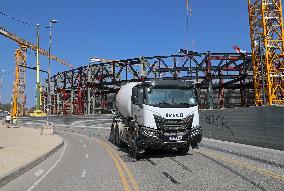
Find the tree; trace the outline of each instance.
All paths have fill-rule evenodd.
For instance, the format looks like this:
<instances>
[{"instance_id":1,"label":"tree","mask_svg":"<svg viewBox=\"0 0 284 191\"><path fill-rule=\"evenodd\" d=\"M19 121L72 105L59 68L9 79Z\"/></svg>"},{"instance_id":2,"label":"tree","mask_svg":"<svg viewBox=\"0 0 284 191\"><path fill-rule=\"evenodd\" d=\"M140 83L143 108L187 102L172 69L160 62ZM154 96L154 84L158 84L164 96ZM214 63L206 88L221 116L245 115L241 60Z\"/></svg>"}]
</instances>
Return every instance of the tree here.
<instances>
[{"instance_id":1,"label":"tree","mask_svg":"<svg viewBox=\"0 0 284 191\"><path fill-rule=\"evenodd\" d=\"M11 104L10 103L6 103L4 104L0 103L0 110L5 111L6 111L10 112L11 110Z\"/></svg>"}]
</instances>

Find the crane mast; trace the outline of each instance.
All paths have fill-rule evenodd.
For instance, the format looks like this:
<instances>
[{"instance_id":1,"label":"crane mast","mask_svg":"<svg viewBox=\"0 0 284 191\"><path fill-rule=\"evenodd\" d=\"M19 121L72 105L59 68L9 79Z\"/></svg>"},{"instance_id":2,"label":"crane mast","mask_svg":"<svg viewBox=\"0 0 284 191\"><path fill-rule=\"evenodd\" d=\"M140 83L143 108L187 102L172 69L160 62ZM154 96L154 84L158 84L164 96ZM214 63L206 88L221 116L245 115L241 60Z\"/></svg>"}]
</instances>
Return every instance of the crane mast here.
<instances>
[{"instance_id":1,"label":"crane mast","mask_svg":"<svg viewBox=\"0 0 284 191\"><path fill-rule=\"evenodd\" d=\"M281 0L248 0L251 45L252 51L252 58L254 74L254 80L255 102L256 106L278 104L284 104L284 40L282 8Z\"/></svg>"}]
</instances>

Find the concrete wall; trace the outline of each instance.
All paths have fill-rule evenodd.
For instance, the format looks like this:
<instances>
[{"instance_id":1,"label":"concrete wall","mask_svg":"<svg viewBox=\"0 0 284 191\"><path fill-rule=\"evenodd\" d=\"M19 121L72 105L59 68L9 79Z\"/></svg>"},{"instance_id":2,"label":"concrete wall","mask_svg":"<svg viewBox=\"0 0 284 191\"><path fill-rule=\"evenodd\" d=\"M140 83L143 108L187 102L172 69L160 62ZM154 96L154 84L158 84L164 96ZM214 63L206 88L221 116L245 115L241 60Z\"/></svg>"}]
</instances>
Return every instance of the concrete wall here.
<instances>
[{"instance_id":1,"label":"concrete wall","mask_svg":"<svg viewBox=\"0 0 284 191\"><path fill-rule=\"evenodd\" d=\"M228 109L210 110L201 110L200 115L200 119L201 125L203 129L203 133L204 137L240 143L283 150L284 150L284 107L278 106L271 106L269 107L257 107L235 108Z\"/></svg>"}]
</instances>

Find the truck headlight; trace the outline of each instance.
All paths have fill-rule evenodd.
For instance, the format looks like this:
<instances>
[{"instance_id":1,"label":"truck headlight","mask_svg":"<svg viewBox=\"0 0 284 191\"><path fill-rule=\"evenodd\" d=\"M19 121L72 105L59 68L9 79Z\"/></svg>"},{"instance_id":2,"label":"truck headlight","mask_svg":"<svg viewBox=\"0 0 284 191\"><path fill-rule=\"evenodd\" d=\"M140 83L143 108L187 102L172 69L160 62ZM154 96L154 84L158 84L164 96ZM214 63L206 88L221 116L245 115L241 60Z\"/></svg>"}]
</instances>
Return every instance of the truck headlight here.
<instances>
[{"instance_id":1,"label":"truck headlight","mask_svg":"<svg viewBox=\"0 0 284 191\"><path fill-rule=\"evenodd\" d=\"M200 126L195 126L197 127L193 127L190 132L190 136L192 140L193 139L199 136L202 136L202 130Z\"/></svg>"}]
</instances>

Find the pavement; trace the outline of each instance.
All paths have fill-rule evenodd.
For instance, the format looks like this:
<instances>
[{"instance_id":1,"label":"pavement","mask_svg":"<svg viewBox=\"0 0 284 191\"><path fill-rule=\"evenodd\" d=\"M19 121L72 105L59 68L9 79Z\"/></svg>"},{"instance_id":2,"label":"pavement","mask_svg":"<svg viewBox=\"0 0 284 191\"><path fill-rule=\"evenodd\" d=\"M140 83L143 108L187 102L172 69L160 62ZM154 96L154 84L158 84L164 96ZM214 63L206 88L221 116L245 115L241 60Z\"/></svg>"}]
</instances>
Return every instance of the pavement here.
<instances>
[{"instance_id":1,"label":"pavement","mask_svg":"<svg viewBox=\"0 0 284 191\"><path fill-rule=\"evenodd\" d=\"M109 140L110 124L111 120L102 118L98 119L94 117L92 124L92 134L87 126L84 127L84 120L64 126L60 125L56 127L59 137L60 135L66 144L47 159L24 174L0 188L1 191L5 191L24 190L28 191L35 190L43 191L56 190L122 190L126 191L135 190L144 190L148 191L155 190L245 190L277 191L284 189L284 152L276 150L227 142L204 138L201 143L199 150L191 150L185 155L181 155L174 151L149 151L138 161L132 158L129 154L127 147L117 147Z\"/></svg>"},{"instance_id":2,"label":"pavement","mask_svg":"<svg viewBox=\"0 0 284 191\"><path fill-rule=\"evenodd\" d=\"M7 128L3 125L0 125L0 186L10 181L31 168L50 155L54 151L63 143L62 138L57 135L40 135L41 131L39 129L29 128L19 127L21 128Z\"/></svg>"}]
</instances>

